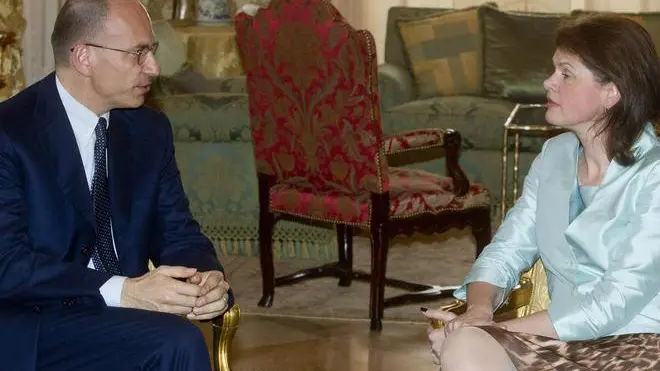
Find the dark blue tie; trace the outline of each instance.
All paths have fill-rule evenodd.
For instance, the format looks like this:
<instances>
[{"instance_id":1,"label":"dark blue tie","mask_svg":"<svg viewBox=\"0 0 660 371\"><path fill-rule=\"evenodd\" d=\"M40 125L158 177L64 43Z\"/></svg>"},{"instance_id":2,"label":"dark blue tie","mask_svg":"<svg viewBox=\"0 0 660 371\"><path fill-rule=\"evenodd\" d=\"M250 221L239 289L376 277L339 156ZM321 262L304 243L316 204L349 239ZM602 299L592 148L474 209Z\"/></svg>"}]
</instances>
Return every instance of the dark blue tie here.
<instances>
[{"instance_id":1,"label":"dark blue tie","mask_svg":"<svg viewBox=\"0 0 660 371\"><path fill-rule=\"evenodd\" d=\"M92 258L96 269L108 272L114 275L121 274L117 257L114 250L111 232L110 203L109 198L106 164L107 132L107 124L105 118L100 117L95 130L96 136L94 151L94 173L92 183L92 197L96 226L96 239Z\"/></svg>"}]
</instances>

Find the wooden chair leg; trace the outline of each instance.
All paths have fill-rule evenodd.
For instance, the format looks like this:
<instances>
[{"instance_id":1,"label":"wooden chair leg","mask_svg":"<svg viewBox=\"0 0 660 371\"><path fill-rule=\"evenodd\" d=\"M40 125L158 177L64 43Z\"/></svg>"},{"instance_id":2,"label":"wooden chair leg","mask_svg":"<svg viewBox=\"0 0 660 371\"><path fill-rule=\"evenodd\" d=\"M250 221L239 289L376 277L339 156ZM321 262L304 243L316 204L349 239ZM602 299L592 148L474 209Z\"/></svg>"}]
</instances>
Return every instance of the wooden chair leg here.
<instances>
[{"instance_id":1,"label":"wooden chair leg","mask_svg":"<svg viewBox=\"0 0 660 371\"><path fill-rule=\"evenodd\" d=\"M476 258L478 258L481 253L486 246L490 243L492 237L491 232L491 226L490 209L480 209L472 226L472 233L475 239L476 245Z\"/></svg>"},{"instance_id":2,"label":"wooden chair leg","mask_svg":"<svg viewBox=\"0 0 660 371\"><path fill-rule=\"evenodd\" d=\"M236 304L221 316L213 320L212 324L213 328L213 363L215 371L231 371L229 356L234 336L238 327L240 319L240 307Z\"/></svg>"},{"instance_id":3,"label":"wooden chair leg","mask_svg":"<svg viewBox=\"0 0 660 371\"><path fill-rule=\"evenodd\" d=\"M341 272L340 279L338 285L340 286L347 287L351 285L353 276L353 227L347 225L339 224L335 227L337 228L337 237L338 249L339 265Z\"/></svg>"},{"instance_id":4,"label":"wooden chair leg","mask_svg":"<svg viewBox=\"0 0 660 371\"><path fill-rule=\"evenodd\" d=\"M386 271L388 248L389 243L384 223L380 223L377 225L372 225L371 230L372 248L371 263L372 270L370 300L370 314L371 322L370 329L373 331L382 331L382 320L384 312L384 292Z\"/></svg>"},{"instance_id":5,"label":"wooden chair leg","mask_svg":"<svg viewBox=\"0 0 660 371\"><path fill-rule=\"evenodd\" d=\"M371 241L371 272L370 295L370 314L371 322L370 327L372 331L382 331L382 319L384 312L384 292L389 236L387 230L387 226L389 219L389 193L386 192L381 194L371 193L371 204L372 210L370 223Z\"/></svg>"},{"instance_id":6,"label":"wooden chair leg","mask_svg":"<svg viewBox=\"0 0 660 371\"><path fill-rule=\"evenodd\" d=\"M259 202L260 206L259 223L259 238L260 262L262 277L262 296L258 304L260 307L271 307L274 299L274 289L275 285L273 257L272 240L273 231L275 220L274 215L269 210L269 196L270 180L266 175L259 174Z\"/></svg>"}]
</instances>

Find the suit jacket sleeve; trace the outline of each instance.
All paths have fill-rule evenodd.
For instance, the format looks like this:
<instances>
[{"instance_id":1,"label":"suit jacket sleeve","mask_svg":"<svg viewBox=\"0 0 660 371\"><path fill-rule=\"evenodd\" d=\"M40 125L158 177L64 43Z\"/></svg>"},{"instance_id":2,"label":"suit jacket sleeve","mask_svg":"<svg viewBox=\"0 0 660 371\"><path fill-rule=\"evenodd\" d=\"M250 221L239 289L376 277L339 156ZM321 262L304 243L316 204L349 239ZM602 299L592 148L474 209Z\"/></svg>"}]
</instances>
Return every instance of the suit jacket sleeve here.
<instances>
[{"instance_id":1,"label":"suit jacket sleeve","mask_svg":"<svg viewBox=\"0 0 660 371\"><path fill-rule=\"evenodd\" d=\"M59 258L35 251L29 234L27 205L25 199L22 168L11 142L5 132L0 129L0 299L23 303L41 304L53 300L68 298L87 298L101 305L106 305L98 290L112 275L93 270L75 263L63 262Z\"/></svg>"},{"instance_id":2,"label":"suit jacket sleeve","mask_svg":"<svg viewBox=\"0 0 660 371\"><path fill-rule=\"evenodd\" d=\"M222 270L219 260L211 243L201 232L199 225L194 219L189 209L188 202L182 184L179 170L176 163L173 140L172 129L168 119L162 114L162 121L165 125L165 149L160 166L160 172L157 199L157 235L155 239L157 252L153 258L157 265L179 265L196 268L201 271Z\"/></svg>"},{"instance_id":3,"label":"suit jacket sleeve","mask_svg":"<svg viewBox=\"0 0 660 371\"><path fill-rule=\"evenodd\" d=\"M601 279L590 291L581 293L573 289L572 296L551 302L548 311L553 325L561 340L578 340L599 338L613 333L631 321L660 291L660 236L660 167L656 164L647 177L643 187L636 193L637 197L634 201L635 213L628 225L628 236L609 253L608 267Z\"/></svg>"},{"instance_id":4,"label":"suit jacket sleeve","mask_svg":"<svg viewBox=\"0 0 660 371\"><path fill-rule=\"evenodd\" d=\"M465 300L467 295L467 284L477 281L487 282L502 289L498 292L493 304L495 308L500 306L510 291L518 284L521 273L529 269L538 258L539 254L536 239L536 203L540 169L546 146L544 145L542 152L534 160L524 182L522 194L508 213L506 217L494 236L492 241L483 251L472 267L461 287L455 291L454 296L459 299Z\"/></svg>"}]
</instances>

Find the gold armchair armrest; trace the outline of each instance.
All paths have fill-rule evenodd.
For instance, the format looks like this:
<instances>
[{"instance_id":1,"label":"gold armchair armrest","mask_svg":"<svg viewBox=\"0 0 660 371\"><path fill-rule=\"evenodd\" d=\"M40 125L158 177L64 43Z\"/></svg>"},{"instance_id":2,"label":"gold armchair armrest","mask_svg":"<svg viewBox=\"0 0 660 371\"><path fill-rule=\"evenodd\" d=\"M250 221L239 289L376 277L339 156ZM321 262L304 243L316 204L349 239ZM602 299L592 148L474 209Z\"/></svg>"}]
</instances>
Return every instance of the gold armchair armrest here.
<instances>
[{"instance_id":1,"label":"gold armchair armrest","mask_svg":"<svg viewBox=\"0 0 660 371\"><path fill-rule=\"evenodd\" d=\"M230 309L221 316L220 316L212 320L213 336L213 362L214 370L219 371L230 371L229 356L234 336L238 328L240 317L240 308L238 304L234 304Z\"/></svg>"},{"instance_id":2,"label":"gold armchair armrest","mask_svg":"<svg viewBox=\"0 0 660 371\"><path fill-rule=\"evenodd\" d=\"M507 299L494 313L495 321L499 321L516 317L519 310L530 303L533 287L532 281L526 277L522 277L519 284L512 290ZM467 303L461 300L456 300L450 304L441 307L442 310L451 312L457 315L463 314L467 309ZM439 320L431 320L431 324L435 329L444 327L444 322Z\"/></svg>"}]
</instances>

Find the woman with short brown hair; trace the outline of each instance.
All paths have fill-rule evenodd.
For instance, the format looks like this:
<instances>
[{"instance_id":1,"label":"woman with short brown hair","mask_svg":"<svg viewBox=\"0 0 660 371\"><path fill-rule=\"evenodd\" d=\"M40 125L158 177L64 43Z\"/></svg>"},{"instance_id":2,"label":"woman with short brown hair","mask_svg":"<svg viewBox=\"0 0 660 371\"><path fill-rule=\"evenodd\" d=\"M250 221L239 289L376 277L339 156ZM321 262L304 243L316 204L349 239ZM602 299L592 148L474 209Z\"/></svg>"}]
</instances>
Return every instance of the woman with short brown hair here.
<instances>
[{"instance_id":1,"label":"woman with short brown hair","mask_svg":"<svg viewBox=\"0 0 660 371\"><path fill-rule=\"evenodd\" d=\"M554 71L544 83L547 93L546 121L569 131L547 141L526 177L522 196L507 215L490 244L483 252L455 296L468 302L467 312L460 316L438 310L426 311L428 317L445 320L446 327L429 331L433 352L443 371L461 370L651 370L660 369L657 353L660 348L660 148L652 127L660 115L660 61L648 32L635 21L621 16L601 14L572 20L559 28L553 60ZM526 270L540 257L546 271L551 302L548 309L525 317L494 323L493 314Z\"/></svg>"}]
</instances>

